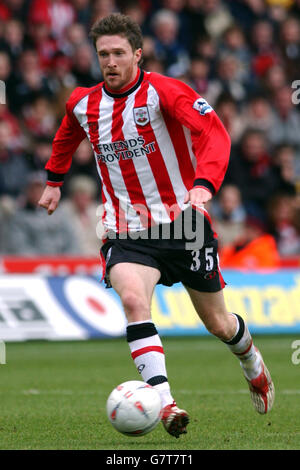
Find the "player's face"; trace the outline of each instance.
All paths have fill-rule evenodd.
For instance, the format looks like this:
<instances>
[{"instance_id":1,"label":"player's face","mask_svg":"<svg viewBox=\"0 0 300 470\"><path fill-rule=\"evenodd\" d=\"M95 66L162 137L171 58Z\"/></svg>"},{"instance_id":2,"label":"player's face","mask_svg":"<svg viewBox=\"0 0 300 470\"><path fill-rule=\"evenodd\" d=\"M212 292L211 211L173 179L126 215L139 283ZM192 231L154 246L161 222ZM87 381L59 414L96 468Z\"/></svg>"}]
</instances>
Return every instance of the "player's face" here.
<instances>
[{"instance_id":1,"label":"player's face","mask_svg":"<svg viewBox=\"0 0 300 470\"><path fill-rule=\"evenodd\" d=\"M98 38L96 42L96 46L100 67L104 80L108 87L114 90L118 90L125 87L132 81L134 80L137 73L138 63L141 57L142 49L133 50L127 38L117 35L106 35Z\"/></svg>"}]
</instances>

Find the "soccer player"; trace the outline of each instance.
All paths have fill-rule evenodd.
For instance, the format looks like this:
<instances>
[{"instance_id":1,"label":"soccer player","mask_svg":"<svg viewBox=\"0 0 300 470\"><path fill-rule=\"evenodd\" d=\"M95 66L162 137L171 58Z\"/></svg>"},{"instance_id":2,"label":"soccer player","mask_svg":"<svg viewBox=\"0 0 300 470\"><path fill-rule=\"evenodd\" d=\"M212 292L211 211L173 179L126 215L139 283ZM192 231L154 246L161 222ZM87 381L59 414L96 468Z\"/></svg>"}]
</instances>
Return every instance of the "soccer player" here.
<instances>
[{"instance_id":1,"label":"soccer player","mask_svg":"<svg viewBox=\"0 0 300 470\"><path fill-rule=\"evenodd\" d=\"M102 19L92 27L91 36L96 49L104 81L91 88L76 88L66 104L66 114L54 139L52 155L46 166L48 173L48 181L39 204L51 214L57 207L60 197L60 187L71 164L72 156L80 142L87 136L92 146L101 183L105 211L103 222L107 231L101 251L107 287L113 287L120 297L128 321L127 339L133 360L144 381L155 387L160 392L162 403L162 421L166 430L175 437L186 432L189 417L186 411L178 407L172 395L168 380L162 343L151 317L150 305L154 288L159 283L169 286L176 282L182 282L189 294L197 313L209 331L224 342L239 360L249 387L255 409L262 414L270 411L274 400L274 385L260 353L253 344L250 333L241 316L226 311L223 294L224 283L218 266L217 239L212 229L209 215L204 206L220 188L226 171L230 152L230 139L221 122L209 104L187 85L177 80L142 70L139 65L142 58L142 36L139 26L127 16L114 14Z\"/></svg>"}]
</instances>

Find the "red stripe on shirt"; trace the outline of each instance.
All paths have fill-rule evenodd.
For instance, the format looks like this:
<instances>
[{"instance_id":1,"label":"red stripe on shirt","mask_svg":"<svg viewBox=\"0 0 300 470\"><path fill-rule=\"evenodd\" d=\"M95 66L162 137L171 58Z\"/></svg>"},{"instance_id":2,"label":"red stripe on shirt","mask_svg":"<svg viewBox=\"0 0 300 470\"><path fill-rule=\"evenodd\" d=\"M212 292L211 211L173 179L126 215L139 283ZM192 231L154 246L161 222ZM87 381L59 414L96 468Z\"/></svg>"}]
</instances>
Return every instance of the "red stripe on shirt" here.
<instances>
[{"instance_id":1,"label":"red stripe on shirt","mask_svg":"<svg viewBox=\"0 0 300 470\"><path fill-rule=\"evenodd\" d=\"M102 89L100 89L98 93L94 93L89 95L88 99L87 110L87 117L89 129L89 138L95 152L98 153L97 145L99 142L99 128L98 123L100 115L100 104L102 96ZM107 191L111 198L116 216L116 228L119 233L119 223L120 219L119 208L119 203L114 191L106 165L98 161L97 163L101 174L103 184L106 187ZM106 215L106 210L104 215Z\"/></svg>"},{"instance_id":2,"label":"red stripe on shirt","mask_svg":"<svg viewBox=\"0 0 300 470\"><path fill-rule=\"evenodd\" d=\"M131 353L132 358L134 359L139 356L150 352L158 352L164 354L164 352L163 347L159 346L150 346L142 348L141 348Z\"/></svg>"},{"instance_id":3,"label":"red stripe on shirt","mask_svg":"<svg viewBox=\"0 0 300 470\"><path fill-rule=\"evenodd\" d=\"M147 158L153 174L161 199L166 209L170 216L171 220L174 220L176 214L174 214L174 207L178 207L177 201L167 169L153 130L150 122L143 126L136 125L140 137L147 138L145 145L155 141L156 147L155 152L151 153ZM149 86L149 82L143 82L139 90L137 91L135 99L134 107L143 107L147 105L147 99L148 101L147 93ZM171 207L173 211L169 211Z\"/></svg>"},{"instance_id":4,"label":"red stripe on shirt","mask_svg":"<svg viewBox=\"0 0 300 470\"><path fill-rule=\"evenodd\" d=\"M190 158L188 158L189 154L189 150L187 144L185 135L181 123L173 119L162 109L161 109L164 120L174 148L182 180L188 190L192 188L193 184L195 171L192 162Z\"/></svg>"},{"instance_id":5,"label":"red stripe on shirt","mask_svg":"<svg viewBox=\"0 0 300 470\"><path fill-rule=\"evenodd\" d=\"M141 216L141 221L145 229L148 225L148 217L151 221L150 212L147 208L146 200L138 177L132 159L123 160L120 157L119 164L123 178L132 206L138 205L142 213ZM126 106L127 97L123 98L119 98L115 99L113 108L112 125L111 133L112 137L112 142L121 141L125 140L122 128L124 123L123 121L122 114Z\"/></svg>"}]
</instances>

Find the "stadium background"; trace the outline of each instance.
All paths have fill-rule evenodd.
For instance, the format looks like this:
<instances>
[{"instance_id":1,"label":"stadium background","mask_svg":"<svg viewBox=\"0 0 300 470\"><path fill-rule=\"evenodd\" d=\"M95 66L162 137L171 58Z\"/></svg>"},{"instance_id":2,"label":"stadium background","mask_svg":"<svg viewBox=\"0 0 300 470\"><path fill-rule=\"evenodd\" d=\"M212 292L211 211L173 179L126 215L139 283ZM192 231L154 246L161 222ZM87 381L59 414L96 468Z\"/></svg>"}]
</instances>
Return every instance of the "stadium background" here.
<instances>
[{"instance_id":1,"label":"stadium background","mask_svg":"<svg viewBox=\"0 0 300 470\"><path fill-rule=\"evenodd\" d=\"M2 340L14 340L36 338L82 338L124 334L124 321L118 300L113 292L105 290L101 282L101 267L98 255L102 230L101 190L91 149L86 139L77 150L63 189L60 207L50 218L36 205L45 181L44 165L50 156L52 140L63 116L66 100L75 86L91 87L101 80L95 52L87 35L94 21L112 12L120 11L133 17L141 26L144 36L143 68L165 74L186 82L206 98L220 116L232 139L231 159L222 190L209 206L215 229L219 235L221 266L228 285L225 291L228 307L245 315L253 332L294 332L300 330L300 288L298 271L300 255L300 69L300 1L267 0L224 1L214 0L135 0L131 1L83 0L8 0L0 3L0 78L6 87L6 104L0 104L0 224L1 309ZM194 316L188 296L179 284L170 289L157 288L153 305L153 314L162 334L203 334L206 330ZM44 300L45 294L54 305L51 310Z\"/></svg>"}]
</instances>

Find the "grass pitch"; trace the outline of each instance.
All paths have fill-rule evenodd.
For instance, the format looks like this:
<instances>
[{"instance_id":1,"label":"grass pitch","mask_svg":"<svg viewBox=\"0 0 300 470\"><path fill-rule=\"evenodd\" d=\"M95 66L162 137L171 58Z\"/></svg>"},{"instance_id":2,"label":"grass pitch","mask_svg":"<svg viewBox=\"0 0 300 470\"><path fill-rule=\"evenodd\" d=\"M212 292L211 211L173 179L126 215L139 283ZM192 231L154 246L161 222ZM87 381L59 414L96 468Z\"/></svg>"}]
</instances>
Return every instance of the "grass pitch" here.
<instances>
[{"instance_id":1,"label":"grass pitch","mask_svg":"<svg viewBox=\"0 0 300 470\"><path fill-rule=\"evenodd\" d=\"M263 337L257 336L254 341L260 349L271 372L276 388L275 408L268 414L262 416L256 413L251 402L247 385L242 375L237 359L232 355L224 344L212 337L193 337L163 338L170 384L178 406L184 408L189 412L191 419L188 429L188 434L176 439L167 434L160 423L150 434L137 438L123 436L113 429L106 416L105 407L107 397L113 388L122 381L140 379L130 356L125 339L78 342L46 342L6 343L7 364L0 366L0 449L83 449L169 450L228 449L300 449L300 365L294 365L291 359L293 351L291 344L297 338L289 336Z\"/></svg>"}]
</instances>

